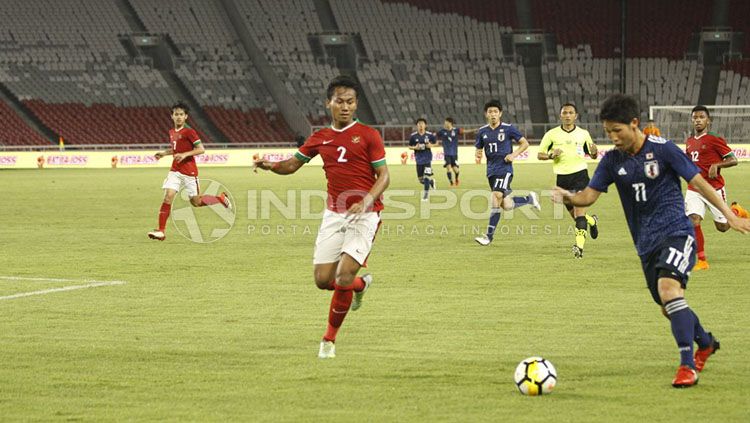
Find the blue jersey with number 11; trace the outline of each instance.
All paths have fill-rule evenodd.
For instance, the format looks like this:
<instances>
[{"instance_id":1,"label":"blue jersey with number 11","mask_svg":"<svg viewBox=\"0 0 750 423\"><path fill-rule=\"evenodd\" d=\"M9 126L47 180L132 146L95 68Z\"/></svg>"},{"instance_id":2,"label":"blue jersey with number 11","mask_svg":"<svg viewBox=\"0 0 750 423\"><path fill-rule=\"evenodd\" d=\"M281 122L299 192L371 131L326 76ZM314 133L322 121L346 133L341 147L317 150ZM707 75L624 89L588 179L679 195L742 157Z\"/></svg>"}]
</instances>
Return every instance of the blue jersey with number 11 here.
<instances>
[{"instance_id":1,"label":"blue jersey with number 11","mask_svg":"<svg viewBox=\"0 0 750 423\"><path fill-rule=\"evenodd\" d=\"M692 225L685 213L684 201L679 176L688 181L700 172L687 155L672 142L659 137L648 136L639 152L632 156L617 149L608 151L597 167L588 186L600 192L606 192L610 184L615 183L638 255L642 256L649 253L668 237L683 235L695 236Z\"/></svg>"}]
</instances>

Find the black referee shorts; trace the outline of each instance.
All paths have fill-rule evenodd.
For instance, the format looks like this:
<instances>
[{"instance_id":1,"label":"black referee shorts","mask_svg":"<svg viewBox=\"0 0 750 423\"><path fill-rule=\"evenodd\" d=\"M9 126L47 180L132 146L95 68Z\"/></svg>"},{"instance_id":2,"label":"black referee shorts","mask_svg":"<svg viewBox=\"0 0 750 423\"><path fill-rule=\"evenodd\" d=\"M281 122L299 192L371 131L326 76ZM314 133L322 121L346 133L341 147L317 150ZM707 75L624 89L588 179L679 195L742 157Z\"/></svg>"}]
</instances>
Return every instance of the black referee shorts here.
<instances>
[{"instance_id":1,"label":"black referee shorts","mask_svg":"<svg viewBox=\"0 0 750 423\"><path fill-rule=\"evenodd\" d=\"M587 168L582 170L571 174L557 175L557 186L572 192L576 192L581 191L587 187L590 180L588 174Z\"/></svg>"}]
</instances>

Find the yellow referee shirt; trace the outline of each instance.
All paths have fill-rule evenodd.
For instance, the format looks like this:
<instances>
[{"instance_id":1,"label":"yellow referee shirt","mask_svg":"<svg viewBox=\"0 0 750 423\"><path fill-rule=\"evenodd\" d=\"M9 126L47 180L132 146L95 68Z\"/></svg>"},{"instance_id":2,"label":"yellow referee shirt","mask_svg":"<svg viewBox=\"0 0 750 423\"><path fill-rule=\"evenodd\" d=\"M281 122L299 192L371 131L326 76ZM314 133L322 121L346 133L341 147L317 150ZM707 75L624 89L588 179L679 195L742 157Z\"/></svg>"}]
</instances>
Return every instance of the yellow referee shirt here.
<instances>
[{"instance_id":1,"label":"yellow referee shirt","mask_svg":"<svg viewBox=\"0 0 750 423\"><path fill-rule=\"evenodd\" d=\"M547 131L543 137L540 146L540 151L546 153L553 151L555 149L560 149L562 153L553 159L553 172L556 174L565 175L574 173L588 168L585 159L585 155L589 153L593 141L588 131L577 126L567 132L561 125Z\"/></svg>"}]
</instances>

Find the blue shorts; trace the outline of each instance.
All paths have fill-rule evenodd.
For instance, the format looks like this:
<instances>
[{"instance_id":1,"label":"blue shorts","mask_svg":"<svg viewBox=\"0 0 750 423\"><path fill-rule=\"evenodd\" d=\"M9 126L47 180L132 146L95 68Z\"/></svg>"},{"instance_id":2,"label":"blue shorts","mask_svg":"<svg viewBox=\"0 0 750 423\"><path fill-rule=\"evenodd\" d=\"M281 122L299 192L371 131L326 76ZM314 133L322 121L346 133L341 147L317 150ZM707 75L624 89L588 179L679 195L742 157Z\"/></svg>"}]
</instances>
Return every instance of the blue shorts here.
<instances>
[{"instance_id":1,"label":"blue shorts","mask_svg":"<svg viewBox=\"0 0 750 423\"><path fill-rule=\"evenodd\" d=\"M653 299L657 304L662 305L658 290L658 281L659 277L669 277L679 281L683 289L687 288L689 273L692 269L695 263L694 238L690 235L668 237L656 248L649 254L640 257L647 285Z\"/></svg>"},{"instance_id":2,"label":"blue shorts","mask_svg":"<svg viewBox=\"0 0 750 423\"><path fill-rule=\"evenodd\" d=\"M433 175L432 171L431 166L430 164L418 164L416 165L417 175L420 180L427 174L427 176L431 176Z\"/></svg>"},{"instance_id":3,"label":"blue shorts","mask_svg":"<svg viewBox=\"0 0 750 423\"><path fill-rule=\"evenodd\" d=\"M505 198L507 196L513 191L510 186L513 178L513 173L506 173L503 175L494 175L488 176L488 180L490 187L491 191L496 192L501 192Z\"/></svg>"},{"instance_id":4,"label":"blue shorts","mask_svg":"<svg viewBox=\"0 0 750 423\"><path fill-rule=\"evenodd\" d=\"M450 166L459 167L457 163L457 155L445 155L444 158L445 162L444 167Z\"/></svg>"}]
</instances>

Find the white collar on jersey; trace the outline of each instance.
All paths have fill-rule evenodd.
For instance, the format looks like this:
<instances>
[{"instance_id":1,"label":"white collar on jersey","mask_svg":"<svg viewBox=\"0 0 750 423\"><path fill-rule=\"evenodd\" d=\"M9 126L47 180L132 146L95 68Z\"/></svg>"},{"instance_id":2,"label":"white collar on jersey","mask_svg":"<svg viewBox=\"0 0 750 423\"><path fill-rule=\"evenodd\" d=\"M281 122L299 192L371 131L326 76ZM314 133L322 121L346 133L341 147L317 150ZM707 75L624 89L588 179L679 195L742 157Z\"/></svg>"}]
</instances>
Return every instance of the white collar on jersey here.
<instances>
[{"instance_id":1,"label":"white collar on jersey","mask_svg":"<svg viewBox=\"0 0 750 423\"><path fill-rule=\"evenodd\" d=\"M331 127L331 129L337 132L343 132L350 128L359 122L356 120L355 119L352 123L341 129L334 128L332 124Z\"/></svg>"}]
</instances>

